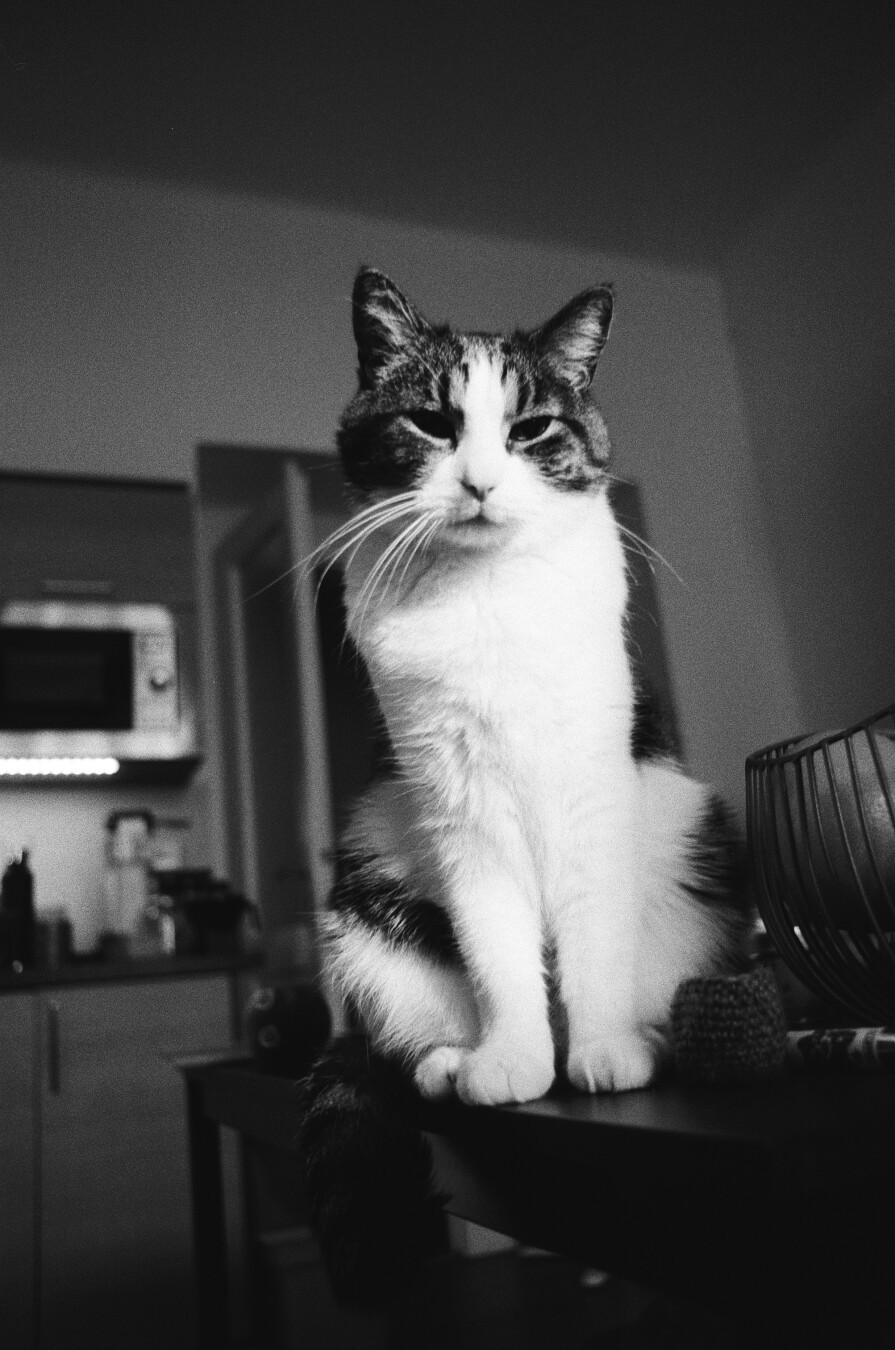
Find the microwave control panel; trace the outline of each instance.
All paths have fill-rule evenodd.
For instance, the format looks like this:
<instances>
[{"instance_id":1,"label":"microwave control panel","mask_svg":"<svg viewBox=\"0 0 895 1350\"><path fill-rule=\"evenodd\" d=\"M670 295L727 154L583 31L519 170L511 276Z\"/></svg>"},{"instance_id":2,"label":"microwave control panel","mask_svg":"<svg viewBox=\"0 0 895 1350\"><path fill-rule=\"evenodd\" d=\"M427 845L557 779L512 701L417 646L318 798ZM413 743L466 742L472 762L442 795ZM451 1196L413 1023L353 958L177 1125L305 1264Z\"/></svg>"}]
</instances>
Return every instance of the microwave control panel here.
<instances>
[{"instance_id":1,"label":"microwave control panel","mask_svg":"<svg viewBox=\"0 0 895 1350\"><path fill-rule=\"evenodd\" d=\"M174 632L135 632L134 637L134 729L141 731L177 731L180 716L176 639Z\"/></svg>"}]
</instances>

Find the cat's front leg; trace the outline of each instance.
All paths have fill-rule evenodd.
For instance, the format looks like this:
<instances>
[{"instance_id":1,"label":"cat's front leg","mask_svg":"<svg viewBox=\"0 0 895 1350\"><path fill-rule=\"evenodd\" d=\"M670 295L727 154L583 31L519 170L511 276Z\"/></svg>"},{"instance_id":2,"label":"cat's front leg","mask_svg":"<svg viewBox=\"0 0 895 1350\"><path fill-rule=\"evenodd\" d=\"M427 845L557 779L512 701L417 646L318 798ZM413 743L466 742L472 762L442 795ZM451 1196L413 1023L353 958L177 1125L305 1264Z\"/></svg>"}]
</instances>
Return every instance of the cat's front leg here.
<instances>
[{"instance_id":1,"label":"cat's front leg","mask_svg":"<svg viewBox=\"0 0 895 1350\"><path fill-rule=\"evenodd\" d=\"M633 958L628 933L619 930L625 926L595 912L592 906L584 903L573 926L575 936L557 943L564 1001L568 1016L568 1054L566 1069L569 1082L583 1092L623 1092L651 1084L659 1065L659 1043L653 1034L637 1025L633 1007Z\"/></svg>"},{"instance_id":2,"label":"cat's front leg","mask_svg":"<svg viewBox=\"0 0 895 1350\"><path fill-rule=\"evenodd\" d=\"M583 1092L592 1093L628 1091L648 1086L654 1079L659 1065L660 1049L657 1042L639 1030L615 1028L578 1040L570 1046L567 1064L567 1075L571 1084Z\"/></svg>"},{"instance_id":3,"label":"cat's front leg","mask_svg":"<svg viewBox=\"0 0 895 1350\"><path fill-rule=\"evenodd\" d=\"M554 1050L549 1021L540 925L533 903L505 872L478 867L475 874L458 882L454 915L459 941L479 1002L484 1034L476 1049L461 1051L455 1063L454 1082L459 1099L471 1104L496 1104L533 1100L545 1094L554 1079Z\"/></svg>"},{"instance_id":4,"label":"cat's front leg","mask_svg":"<svg viewBox=\"0 0 895 1350\"><path fill-rule=\"evenodd\" d=\"M640 899L633 863L633 844L628 812L607 812L601 836L590 857L573 861L566 874L562 897L555 910L554 923L560 984L569 1024L569 1044L566 1071L572 1085L588 1093L630 1090L646 1086L655 1077L659 1064L659 1042L653 1034L637 1025L635 961Z\"/></svg>"}]
</instances>

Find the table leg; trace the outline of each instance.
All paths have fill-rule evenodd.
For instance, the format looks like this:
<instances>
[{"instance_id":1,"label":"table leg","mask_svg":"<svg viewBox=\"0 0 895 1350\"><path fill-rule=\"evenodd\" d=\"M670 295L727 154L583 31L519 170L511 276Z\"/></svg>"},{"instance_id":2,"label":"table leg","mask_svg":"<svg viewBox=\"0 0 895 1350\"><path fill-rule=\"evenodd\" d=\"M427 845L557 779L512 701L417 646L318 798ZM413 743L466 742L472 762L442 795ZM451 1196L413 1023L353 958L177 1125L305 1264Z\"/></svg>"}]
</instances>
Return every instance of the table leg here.
<instances>
[{"instance_id":1,"label":"table leg","mask_svg":"<svg viewBox=\"0 0 895 1350\"><path fill-rule=\"evenodd\" d=\"M225 1350L230 1344L228 1271L219 1125L205 1114L203 1085L199 1080L187 1078L186 1085L193 1227L194 1275L195 1279L198 1350Z\"/></svg>"}]
</instances>

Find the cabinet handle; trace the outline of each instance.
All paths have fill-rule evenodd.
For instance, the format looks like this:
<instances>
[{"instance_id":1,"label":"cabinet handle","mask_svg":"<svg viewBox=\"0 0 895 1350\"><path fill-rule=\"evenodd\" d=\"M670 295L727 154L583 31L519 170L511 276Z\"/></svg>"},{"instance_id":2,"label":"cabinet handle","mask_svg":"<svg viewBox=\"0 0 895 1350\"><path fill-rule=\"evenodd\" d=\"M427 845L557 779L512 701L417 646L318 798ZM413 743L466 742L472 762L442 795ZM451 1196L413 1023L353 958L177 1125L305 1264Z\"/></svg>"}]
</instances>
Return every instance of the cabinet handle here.
<instances>
[{"instance_id":1,"label":"cabinet handle","mask_svg":"<svg viewBox=\"0 0 895 1350\"><path fill-rule=\"evenodd\" d=\"M59 1003L54 999L49 999L47 1006L47 1065L48 1087L50 1092L57 1095L61 1092L61 1063Z\"/></svg>"}]
</instances>

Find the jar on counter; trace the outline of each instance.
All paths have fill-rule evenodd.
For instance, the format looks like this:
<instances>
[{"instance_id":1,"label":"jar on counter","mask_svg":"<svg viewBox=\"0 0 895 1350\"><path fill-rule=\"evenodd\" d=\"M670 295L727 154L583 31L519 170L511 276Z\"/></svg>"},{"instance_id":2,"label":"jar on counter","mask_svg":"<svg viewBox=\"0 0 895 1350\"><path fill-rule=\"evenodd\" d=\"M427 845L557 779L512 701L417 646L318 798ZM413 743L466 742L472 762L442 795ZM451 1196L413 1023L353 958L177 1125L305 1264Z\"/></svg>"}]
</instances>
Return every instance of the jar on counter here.
<instances>
[{"instance_id":1,"label":"jar on counter","mask_svg":"<svg viewBox=\"0 0 895 1350\"><path fill-rule=\"evenodd\" d=\"M53 969L66 965L72 960L73 942L73 926L67 911L63 907L58 907L39 911L37 919L37 939L36 946L37 964L42 968Z\"/></svg>"}]
</instances>

